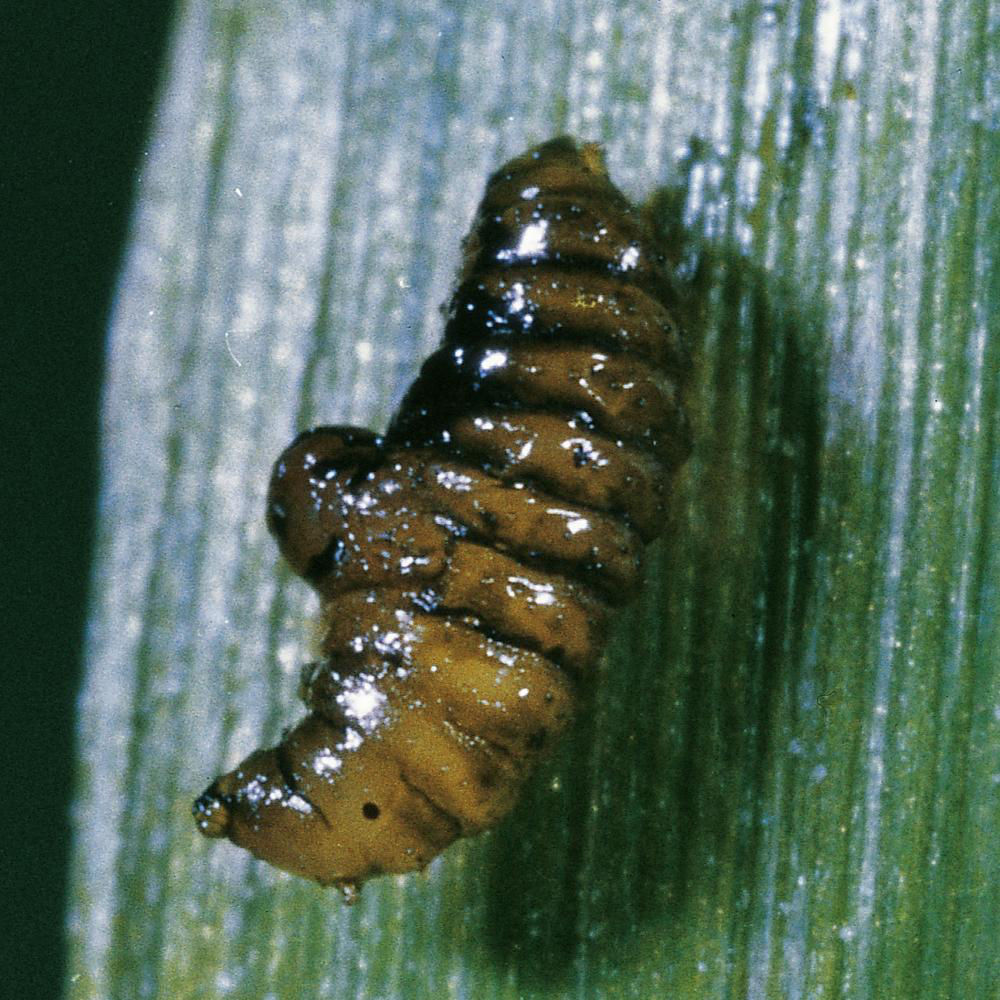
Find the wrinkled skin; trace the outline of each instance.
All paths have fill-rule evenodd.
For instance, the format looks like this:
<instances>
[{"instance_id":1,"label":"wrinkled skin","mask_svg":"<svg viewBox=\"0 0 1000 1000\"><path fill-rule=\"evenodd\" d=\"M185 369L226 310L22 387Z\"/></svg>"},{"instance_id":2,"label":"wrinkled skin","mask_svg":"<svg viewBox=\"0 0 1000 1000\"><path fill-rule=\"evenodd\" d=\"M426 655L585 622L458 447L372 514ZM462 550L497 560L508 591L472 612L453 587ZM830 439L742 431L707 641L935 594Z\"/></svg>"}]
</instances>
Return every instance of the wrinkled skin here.
<instances>
[{"instance_id":1,"label":"wrinkled skin","mask_svg":"<svg viewBox=\"0 0 1000 1000\"><path fill-rule=\"evenodd\" d=\"M688 359L665 298L671 285L641 218L610 183L598 147L557 138L511 161L491 178L469 238L442 345L426 362L384 438L358 428L320 427L298 436L275 464L268 500L268 524L290 566L317 590L323 601L321 659L303 669L302 696L310 712L275 747L257 751L210 786L193 807L198 827L208 837L226 837L279 868L340 888L350 900L370 876L421 869L455 839L490 828L510 810L526 777L572 716L577 682L593 669L602 651L610 612L636 593L643 546L662 532L670 475L690 451L689 434L679 395Z\"/></svg>"}]
</instances>

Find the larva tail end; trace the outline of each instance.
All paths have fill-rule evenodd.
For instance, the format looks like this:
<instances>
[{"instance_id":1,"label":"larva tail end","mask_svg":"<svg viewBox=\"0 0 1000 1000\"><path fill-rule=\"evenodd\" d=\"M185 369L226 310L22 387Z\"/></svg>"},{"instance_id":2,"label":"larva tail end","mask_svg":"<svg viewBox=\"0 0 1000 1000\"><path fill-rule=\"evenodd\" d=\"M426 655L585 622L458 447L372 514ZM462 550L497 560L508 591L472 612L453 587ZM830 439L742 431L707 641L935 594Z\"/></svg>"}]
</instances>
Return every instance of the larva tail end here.
<instances>
[{"instance_id":1,"label":"larva tail end","mask_svg":"<svg viewBox=\"0 0 1000 1000\"><path fill-rule=\"evenodd\" d=\"M608 174L603 146L599 143L595 142L584 143L580 148L580 156L584 166L588 170L601 176L606 178Z\"/></svg>"},{"instance_id":2,"label":"larva tail end","mask_svg":"<svg viewBox=\"0 0 1000 1000\"><path fill-rule=\"evenodd\" d=\"M563 135L537 145L511 162L517 163L523 160L546 161L555 162L562 159L569 163L579 161L584 169L606 178L608 174L603 145L599 142L581 142L569 135Z\"/></svg>"}]
</instances>

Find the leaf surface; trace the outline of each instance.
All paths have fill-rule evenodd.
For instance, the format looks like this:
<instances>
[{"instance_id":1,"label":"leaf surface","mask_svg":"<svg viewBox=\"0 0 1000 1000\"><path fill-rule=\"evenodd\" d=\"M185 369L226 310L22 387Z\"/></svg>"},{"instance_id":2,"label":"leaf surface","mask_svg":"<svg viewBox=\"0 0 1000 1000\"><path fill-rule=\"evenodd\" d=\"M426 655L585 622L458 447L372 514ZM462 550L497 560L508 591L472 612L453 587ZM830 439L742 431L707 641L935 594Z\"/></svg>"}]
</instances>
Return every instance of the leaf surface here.
<instances>
[{"instance_id":1,"label":"leaf surface","mask_svg":"<svg viewBox=\"0 0 1000 1000\"><path fill-rule=\"evenodd\" d=\"M365 997L979 998L997 995L1000 861L1000 11L994 0L805 2L345 3L190 0L181 7L109 335L101 524L80 716L75 855L70 906L70 998ZM369 883L358 907L196 836L189 803L208 781L297 718L297 668L309 658L311 598L279 563L261 517L269 465L298 428L320 421L383 427L423 358L436 344L462 238L490 170L529 145L563 132L605 142L612 176L632 198L647 199L688 282L687 323L697 366L690 396L697 447L678 484L670 535L650 553L648 588L620 622L590 708L506 825L435 860L427 875Z\"/></svg>"}]
</instances>

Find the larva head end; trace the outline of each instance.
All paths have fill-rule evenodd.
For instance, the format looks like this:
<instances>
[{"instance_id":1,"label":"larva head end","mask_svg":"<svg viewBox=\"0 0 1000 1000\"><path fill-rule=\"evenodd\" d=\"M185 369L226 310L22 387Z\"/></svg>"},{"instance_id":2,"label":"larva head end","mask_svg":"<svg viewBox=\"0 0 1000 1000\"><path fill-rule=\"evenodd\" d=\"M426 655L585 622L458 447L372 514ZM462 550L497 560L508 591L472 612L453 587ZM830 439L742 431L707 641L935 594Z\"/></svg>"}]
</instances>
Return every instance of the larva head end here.
<instances>
[{"instance_id":1,"label":"larva head end","mask_svg":"<svg viewBox=\"0 0 1000 1000\"><path fill-rule=\"evenodd\" d=\"M344 880L336 883L336 888L340 891L344 904L351 907L360 901L361 885L360 881Z\"/></svg>"}]
</instances>

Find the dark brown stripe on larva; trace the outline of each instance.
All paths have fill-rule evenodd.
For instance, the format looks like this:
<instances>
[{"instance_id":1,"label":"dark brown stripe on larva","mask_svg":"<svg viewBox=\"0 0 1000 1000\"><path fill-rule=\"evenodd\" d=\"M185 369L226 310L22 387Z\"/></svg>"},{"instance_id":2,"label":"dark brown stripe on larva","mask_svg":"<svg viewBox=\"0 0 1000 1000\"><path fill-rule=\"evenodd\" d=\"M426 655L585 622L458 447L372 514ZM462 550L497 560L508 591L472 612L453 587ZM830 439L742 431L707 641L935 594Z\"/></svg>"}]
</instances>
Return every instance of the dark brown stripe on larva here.
<instances>
[{"instance_id":1,"label":"dark brown stripe on larva","mask_svg":"<svg viewBox=\"0 0 1000 1000\"><path fill-rule=\"evenodd\" d=\"M459 288L451 304L444 342L457 346L473 344L490 337L508 337L515 340L530 339L536 342L569 341L635 355L681 377L689 368L689 359L679 329L667 307L638 286L623 283L603 274L576 275L566 272L552 275L525 268L514 270L489 270L469 279Z\"/></svg>"},{"instance_id":2,"label":"dark brown stripe on larva","mask_svg":"<svg viewBox=\"0 0 1000 1000\"><path fill-rule=\"evenodd\" d=\"M193 810L202 834L227 838L280 868L341 889L350 902L371 876L421 869L455 839L495 826L512 807L539 757L570 723L577 679L596 668L614 607L631 597L639 584L642 546L664 530L671 474L690 451L690 435L680 396L690 361L671 311L670 279L642 217L610 183L599 148L561 137L518 156L491 176L468 240L441 347L425 363L384 438L358 428L320 427L299 435L274 464L266 520L288 564L315 588L323 602L320 659L303 669L300 693L310 712L274 748L258 750L200 795Z\"/></svg>"},{"instance_id":3,"label":"dark brown stripe on larva","mask_svg":"<svg viewBox=\"0 0 1000 1000\"><path fill-rule=\"evenodd\" d=\"M679 401L677 382L648 364L625 355L569 343L546 344L537 347L494 340L464 348L445 346L434 353L424 364L407 397L406 426L397 421L395 433L405 435L411 443L434 441L456 415L491 404L508 408L515 406L545 412L584 414L589 425L603 434L622 438L640 448L648 450L669 465L679 464L687 455L690 446L686 415ZM448 400L445 407L440 402L442 395Z\"/></svg>"}]
</instances>

